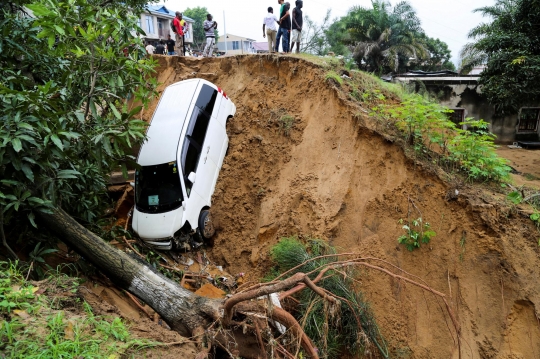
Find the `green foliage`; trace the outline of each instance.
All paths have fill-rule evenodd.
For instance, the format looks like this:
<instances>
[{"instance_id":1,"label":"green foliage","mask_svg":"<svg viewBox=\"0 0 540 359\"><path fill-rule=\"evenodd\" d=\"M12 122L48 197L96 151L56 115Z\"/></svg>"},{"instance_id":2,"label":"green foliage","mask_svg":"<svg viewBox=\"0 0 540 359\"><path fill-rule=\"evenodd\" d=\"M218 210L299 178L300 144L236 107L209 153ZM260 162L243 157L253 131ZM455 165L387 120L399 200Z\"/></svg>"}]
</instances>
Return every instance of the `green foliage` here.
<instances>
[{"instance_id":1,"label":"green foliage","mask_svg":"<svg viewBox=\"0 0 540 359\"><path fill-rule=\"evenodd\" d=\"M410 62L408 68L412 70L434 71L447 70L456 71L456 68L453 62L451 62L451 52L447 44L439 39L431 38L421 32L418 36L421 41L425 44L428 54L427 59L415 59ZM404 63L408 62L408 58L404 59Z\"/></svg>"},{"instance_id":2,"label":"green foliage","mask_svg":"<svg viewBox=\"0 0 540 359\"><path fill-rule=\"evenodd\" d=\"M25 281L17 265L12 263L0 262L0 318L5 318L0 324L0 349L5 356L11 358L117 358L131 348L156 346L156 343L133 339L123 321L117 317L110 320L94 315L90 306L84 301L82 310L86 315L74 314L61 310L52 309L55 305L45 296L37 293L38 288ZM50 279L50 281L63 280L59 277Z\"/></svg>"},{"instance_id":3,"label":"green foliage","mask_svg":"<svg viewBox=\"0 0 540 359\"><path fill-rule=\"evenodd\" d=\"M325 81L329 82L333 82L335 85L340 86L343 84L343 79L334 71L330 71L326 73L325 77Z\"/></svg>"},{"instance_id":4,"label":"green foliage","mask_svg":"<svg viewBox=\"0 0 540 359\"><path fill-rule=\"evenodd\" d=\"M482 94L501 111L516 113L521 106L531 103L536 103L540 94L540 38L539 34L540 26L540 0L497 0L494 5L480 8L475 10L492 19L491 23L482 23L470 31L469 37L473 41L466 45L462 51L462 71L467 73L473 66L483 64L487 65L480 77L479 83L482 87Z\"/></svg>"},{"instance_id":5,"label":"green foliage","mask_svg":"<svg viewBox=\"0 0 540 359\"><path fill-rule=\"evenodd\" d=\"M293 116L289 115L284 115L279 118L278 122L280 130L281 131L286 135L284 136L289 136L291 131L294 126L295 120Z\"/></svg>"},{"instance_id":6,"label":"green foliage","mask_svg":"<svg viewBox=\"0 0 540 359\"><path fill-rule=\"evenodd\" d=\"M402 228L404 229L406 233L398 238L398 242L406 246L409 251L412 251L421 247L421 243L427 244L436 234L431 228L429 223L422 220L422 218L417 218L419 219L408 220L406 224L404 224ZM399 223L403 225L404 220L400 218Z\"/></svg>"},{"instance_id":7,"label":"green foliage","mask_svg":"<svg viewBox=\"0 0 540 359\"><path fill-rule=\"evenodd\" d=\"M193 34L194 44L198 49L203 50L205 43L205 34L203 24L207 19L208 9L205 7L196 6L198 7L188 8L182 12L186 16L196 21L193 23ZM216 42L218 41L217 30L216 31Z\"/></svg>"},{"instance_id":8,"label":"green foliage","mask_svg":"<svg viewBox=\"0 0 540 359\"><path fill-rule=\"evenodd\" d=\"M466 173L470 180L485 180L502 181L508 178L510 171L507 161L496 154L497 147L494 143L495 135L489 133L487 128L488 124L481 120L466 119L461 125L465 125L466 129L456 128L455 124L449 120L447 114L450 110L422 96L415 94L404 95L404 99L400 106L387 106L381 111L386 115L395 120L396 126L403 134L407 142L419 156L428 155L433 158L437 158L437 163Z\"/></svg>"},{"instance_id":9,"label":"green foliage","mask_svg":"<svg viewBox=\"0 0 540 359\"><path fill-rule=\"evenodd\" d=\"M76 0L37 0L33 2L22 0L0 5L0 23L4 35L0 37L0 123L0 203L5 217L4 224L36 226L34 211L46 211L52 206L60 206L84 222L93 222L101 213L106 193L107 176L112 170L120 167L124 169L134 160L132 147L143 140L146 124L134 117L141 110L134 103L146 104L154 93L156 82L151 77L155 63L146 57L140 38L133 32L144 33L137 25L138 14L145 2L132 0L125 2L116 1L104 2ZM32 10L35 18L25 16L25 7Z\"/></svg>"},{"instance_id":10,"label":"green foliage","mask_svg":"<svg viewBox=\"0 0 540 359\"><path fill-rule=\"evenodd\" d=\"M362 355L377 349L382 358L388 358L388 350L385 342L381 335L369 306L364 300L361 293L355 290L353 278L360 274L349 268L342 268L338 271L330 270L325 273L325 279L317 283L321 287L349 301L351 306L342 301L340 308L332 308L316 294L308 290L301 291L297 296L300 302L299 309L300 323L304 325L304 329L307 335L313 339L321 357L332 358L341 358L346 351L352 355ZM304 244L296 238L283 238L271 250L271 256L276 266L271 270L274 278L281 273L300 265L291 275L299 272L308 273L313 271L312 280L326 266L330 265L338 260L335 249L322 240L310 239ZM309 260L322 255L330 255L325 258L320 258L304 263Z\"/></svg>"},{"instance_id":11,"label":"green foliage","mask_svg":"<svg viewBox=\"0 0 540 359\"><path fill-rule=\"evenodd\" d=\"M44 257L49 254L57 252L57 249L47 248L41 248L42 242L38 242L34 249L29 253L30 264L31 268L35 271L41 280L44 276L46 271L53 269L45 261Z\"/></svg>"},{"instance_id":12,"label":"green foliage","mask_svg":"<svg viewBox=\"0 0 540 359\"><path fill-rule=\"evenodd\" d=\"M428 54L424 39L422 36L423 32L419 19L411 5L406 1L399 2L392 8L390 2L383 0L373 0L371 8L355 6L350 9L347 15L341 18L338 22L331 26L332 33L329 41L334 47L341 42L351 47L355 59L359 67L371 72L383 73L400 70L400 57L408 58L413 57L424 60L428 58ZM406 63L401 63L402 70Z\"/></svg>"}]
</instances>

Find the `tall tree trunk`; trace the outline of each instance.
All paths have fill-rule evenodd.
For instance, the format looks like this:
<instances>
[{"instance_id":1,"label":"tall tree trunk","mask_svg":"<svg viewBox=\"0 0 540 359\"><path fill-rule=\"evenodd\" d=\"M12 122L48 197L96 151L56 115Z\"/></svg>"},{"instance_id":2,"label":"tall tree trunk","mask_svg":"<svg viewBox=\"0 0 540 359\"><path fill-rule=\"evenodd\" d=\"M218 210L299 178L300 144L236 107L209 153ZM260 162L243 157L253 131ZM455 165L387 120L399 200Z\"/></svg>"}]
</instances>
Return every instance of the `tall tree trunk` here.
<instances>
[{"instance_id":1,"label":"tall tree trunk","mask_svg":"<svg viewBox=\"0 0 540 359\"><path fill-rule=\"evenodd\" d=\"M40 217L44 220L47 226L55 232L66 243L73 247L77 252L103 272L116 284L140 298L157 312L171 328L184 336L190 336L208 327L211 323L220 318L219 309L221 301L198 296L162 275L144 262L108 244L99 237L82 226L61 209L54 208L51 213L39 213Z\"/></svg>"}]
</instances>

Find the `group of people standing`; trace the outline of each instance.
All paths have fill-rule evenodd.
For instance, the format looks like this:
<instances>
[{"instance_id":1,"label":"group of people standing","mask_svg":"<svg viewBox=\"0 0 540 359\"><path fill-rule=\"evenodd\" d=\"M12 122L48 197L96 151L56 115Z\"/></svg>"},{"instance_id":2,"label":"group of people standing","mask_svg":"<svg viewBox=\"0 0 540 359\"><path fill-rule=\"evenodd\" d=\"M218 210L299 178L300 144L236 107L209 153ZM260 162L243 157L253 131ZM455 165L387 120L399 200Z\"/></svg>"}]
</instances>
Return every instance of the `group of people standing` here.
<instances>
[{"instance_id":1,"label":"group of people standing","mask_svg":"<svg viewBox=\"0 0 540 359\"><path fill-rule=\"evenodd\" d=\"M299 0L295 1L296 7L293 9L291 17L290 8L290 3L283 0L277 0L280 6L279 19L274 15L272 7L269 7L267 16L263 19L263 37L267 37L268 41L268 48L269 52L279 52L279 44L282 39L282 48L284 53L288 53L292 51L296 42L296 54L300 51L301 34L303 23L303 15L302 13L303 1ZM289 49L289 39L291 43L291 45Z\"/></svg>"},{"instance_id":2,"label":"group of people standing","mask_svg":"<svg viewBox=\"0 0 540 359\"><path fill-rule=\"evenodd\" d=\"M171 35L168 35L168 39L165 41L161 39L156 47L149 43L147 44L146 48L147 54L174 55L185 56L186 52L184 40L184 36L186 31L186 21L182 18L183 16L181 12L177 11L175 17L172 22L171 27L172 31L176 34L176 42L172 39ZM206 44L202 56L207 57L212 55L215 44L215 29L217 29L217 22L213 21L213 18L211 14L207 14L207 20L205 20L203 24L206 40Z\"/></svg>"}]
</instances>

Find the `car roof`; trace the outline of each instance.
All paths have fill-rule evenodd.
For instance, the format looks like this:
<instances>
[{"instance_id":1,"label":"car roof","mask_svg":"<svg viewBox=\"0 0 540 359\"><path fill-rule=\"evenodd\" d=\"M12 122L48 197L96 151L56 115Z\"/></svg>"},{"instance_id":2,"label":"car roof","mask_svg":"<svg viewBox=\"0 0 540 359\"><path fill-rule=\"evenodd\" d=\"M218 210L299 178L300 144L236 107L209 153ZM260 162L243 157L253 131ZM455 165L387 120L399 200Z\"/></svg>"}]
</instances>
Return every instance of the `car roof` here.
<instances>
[{"instance_id":1,"label":"car roof","mask_svg":"<svg viewBox=\"0 0 540 359\"><path fill-rule=\"evenodd\" d=\"M177 152L181 133L190 108L191 103L200 81L199 79L192 79L179 82L168 86L164 91L154 113L152 120L147 132L147 140L141 148L138 158L137 163L143 166L155 165L175 161L177 160Z\"/></svg>"}]
</instances>

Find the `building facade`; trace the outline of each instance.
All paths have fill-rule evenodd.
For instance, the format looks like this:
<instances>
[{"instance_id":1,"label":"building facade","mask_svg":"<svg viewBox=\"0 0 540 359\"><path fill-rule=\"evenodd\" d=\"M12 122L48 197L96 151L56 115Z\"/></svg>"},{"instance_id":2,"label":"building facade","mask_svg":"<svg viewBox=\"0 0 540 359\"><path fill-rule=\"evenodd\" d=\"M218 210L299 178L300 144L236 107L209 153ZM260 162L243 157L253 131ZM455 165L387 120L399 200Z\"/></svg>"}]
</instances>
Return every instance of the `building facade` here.
<instances>
[{"instance_id":1,"label":"building facade","mask_svg":"<svg viewBox=\"0 0 540 359\"><path fill-rule=\"evenodd\" d=\"M256 41L253 39L230 34L226 34L219 37L217 44L218 51L221 53L225 53L228 55L249 54L253 54L257 53L257 52L252 44Z\"/></svg>"},{"instance_id":2,"label":"building facade","mask_svg":"<svg viewBox=\"0 0 540 359\"><path fill-rule=\"evenodd\" d=\"M175 11L169 9L162 5L147 5L146 10L141 15L139 21L139 25L146 33L144 40L155 44L160 40L166 40L169 34L176 41L176 34L171 29L171 23L175 17ZM186 30L184 38L186 44L193 44L193 25L195 21L193 19L183 16L183 18L186 22Z\"/></svg>"},{"instance_id":3,"label":"building facade","mask_svg":"<svg viewBox=\"0 0 540 359\"><path fill-rule=\"evenodd\" d=\"M427 91L443 105L454 111L450 116L452 121L457 125L469 116L477 120L481 119L489 123L490 131L497 136L496 143L507 144L520 141L531 142L540 142L540 102L524 106L516 113L501 113L482 95L482 88L478 85L479 73L472 75L463 76L456 73L426 73L419 71L411 71L410 73L394 76L391 82L414 85L416 92Z\"/></svg>"}]
</instances>

